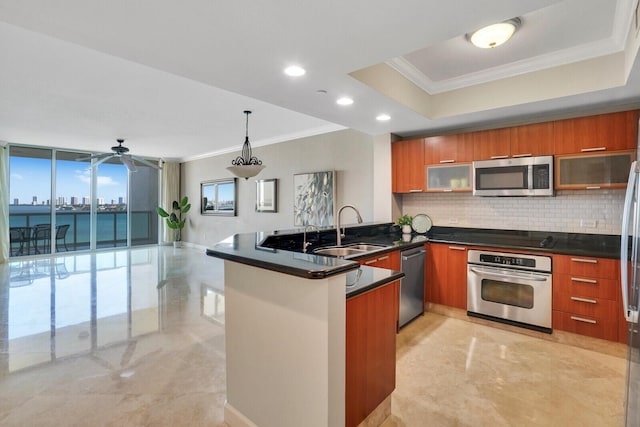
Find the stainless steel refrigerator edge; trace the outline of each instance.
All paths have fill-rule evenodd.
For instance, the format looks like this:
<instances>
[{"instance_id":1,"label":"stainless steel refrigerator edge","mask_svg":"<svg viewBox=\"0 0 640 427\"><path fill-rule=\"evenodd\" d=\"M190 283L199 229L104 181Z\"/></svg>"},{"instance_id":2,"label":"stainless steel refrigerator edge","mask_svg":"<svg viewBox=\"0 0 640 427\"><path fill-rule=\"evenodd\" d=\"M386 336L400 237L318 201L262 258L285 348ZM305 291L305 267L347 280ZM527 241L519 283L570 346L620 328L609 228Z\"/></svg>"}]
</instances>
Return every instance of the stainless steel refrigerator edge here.
<instances>
[{"instance_id":1,"label":"stainless steel refrigerator edge","mask_svg":"<svg viewBox=\"0 0 640 427\"><path fill-rule=\"evenodd\" d=\"M640 187L638 183L640 165L636 159L631 165L625 198L621 228L621 248L620 252L621 272L621 289L624 314L629 326L627 366L627 380L625 410L626 427L632 427L640 426L640 341L638 320L640 268L639 252L640 248ZM629 256L629 249L631 245L631 256ZM631 271L627 270L630 264Z\"/></svg>"},{"instance_id":2,"label":"stainless steel refrigerator edge","mask_svg":"<svg viewBox=\"0 0 640 427\"><path fill-rule=\"evenodd\" d=\"M422 314L424 310L424 290L425 258L426 249L420 248L406 250L401 252L401 270L406 276L400 280L399 327L402 327L418 316Z\"/></svg>"}]
</instances>

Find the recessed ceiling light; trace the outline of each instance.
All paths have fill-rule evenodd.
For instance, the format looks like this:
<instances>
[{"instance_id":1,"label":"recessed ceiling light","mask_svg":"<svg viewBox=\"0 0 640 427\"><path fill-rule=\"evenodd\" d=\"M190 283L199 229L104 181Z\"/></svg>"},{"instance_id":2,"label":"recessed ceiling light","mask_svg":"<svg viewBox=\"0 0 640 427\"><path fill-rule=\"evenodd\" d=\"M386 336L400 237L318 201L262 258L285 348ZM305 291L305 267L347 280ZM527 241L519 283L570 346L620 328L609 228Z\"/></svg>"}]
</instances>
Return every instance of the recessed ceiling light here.
<instances>
[{"instance_id":1,"label":"recessed ceiling light","mask_svg":"<svg viewBox=\"0 0 640 427\"><path fill-rule=\"evenodd\" d=\"M521 22L520 18L514 18L509 20L482 28L469 35L467 33L467 38L477 47L485 49L493 48L502 44L509 40L514 33L520 26Z\"/></svg>"},{"instance_id":2,"label":"recessed ceiling light","mask_svg":"<svg viewBox=\"0 0 640 427\"><path fill-rule=\"evenodd\" d=\"M293 66L286 67L284 71L288 76L297 77L302 76L306 74L306 70L300 66L294 65Z\"/></svg>"},{"instance_id":3,"label":"recessed ceiling light","mask_svg":"<svg viewBox=\"0 0 640 427\"><path fill-rule=\"evenodd\" d=\"M336 103L339 105L341 105L345 106L350 105L354 103L353 99L348 97L342 97L338 99L337 99Z\"/></svg>"},{"instance_id":4,"label":"recessed ceiling light","mask_svg":"<svg viewBox=\"0 0 640 427\"><path fill-rule=\"evenodd\" d=\"M391 117L387 114L379 114L376 118L377 121L387 121L391 119Z\"/></svg>"}]
</instances>

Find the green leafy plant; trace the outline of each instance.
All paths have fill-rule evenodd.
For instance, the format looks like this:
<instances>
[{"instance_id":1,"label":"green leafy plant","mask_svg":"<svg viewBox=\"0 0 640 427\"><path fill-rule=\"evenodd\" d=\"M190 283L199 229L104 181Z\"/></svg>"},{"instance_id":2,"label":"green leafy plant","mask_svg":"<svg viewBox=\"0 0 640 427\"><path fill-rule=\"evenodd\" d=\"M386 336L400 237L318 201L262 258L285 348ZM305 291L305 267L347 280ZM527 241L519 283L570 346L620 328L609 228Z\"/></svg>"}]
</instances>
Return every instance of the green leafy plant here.
<instances>
[{"instance_id":1,"label":"green leafy plant","mask_svg":"<svg viewBox=\"0 0 640 427\"><path fill-rule=\"evenodd\" d=\"M402 216L395 222L400 226L409 225L413 224L412 223L412 216L406 214Z\"/></svg>"},{"instance_id":2,"label":"green leafy plant","mask_svg":"<svg viewBox=\"0 0 640 427\"><path fill-rule=\"evenodd\" d=\"M186 220L182 216L190 210L191 206L188 202L188 197L186 196L179 201L172 201L172 212L170 213L165 210L161 207L157 207L156 211L160 217L165 218L168 227L177 231L176 241L181 241L181 230L184 228Z\"/></svg>"}]
</instances>

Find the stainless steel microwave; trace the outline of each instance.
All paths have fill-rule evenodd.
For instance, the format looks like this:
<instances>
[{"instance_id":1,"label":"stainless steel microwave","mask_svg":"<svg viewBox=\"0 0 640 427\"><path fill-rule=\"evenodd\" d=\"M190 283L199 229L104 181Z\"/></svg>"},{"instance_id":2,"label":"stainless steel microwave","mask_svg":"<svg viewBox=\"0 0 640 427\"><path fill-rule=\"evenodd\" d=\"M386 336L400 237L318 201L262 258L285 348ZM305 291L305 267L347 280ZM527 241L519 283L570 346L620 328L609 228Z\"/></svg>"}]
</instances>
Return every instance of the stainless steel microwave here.
<instances>
[{"instance_id":1,"label":"stainless steel microwave","mask_svg":"<svg viewBox=\"0 0 640 427\"><path fill-rule=\"evenodd\" d=\"M473 195L482 196L553 196L553 156L539 156L537 157L525 157L495 160L473 161Z\"/></svg>"}]
</instances>

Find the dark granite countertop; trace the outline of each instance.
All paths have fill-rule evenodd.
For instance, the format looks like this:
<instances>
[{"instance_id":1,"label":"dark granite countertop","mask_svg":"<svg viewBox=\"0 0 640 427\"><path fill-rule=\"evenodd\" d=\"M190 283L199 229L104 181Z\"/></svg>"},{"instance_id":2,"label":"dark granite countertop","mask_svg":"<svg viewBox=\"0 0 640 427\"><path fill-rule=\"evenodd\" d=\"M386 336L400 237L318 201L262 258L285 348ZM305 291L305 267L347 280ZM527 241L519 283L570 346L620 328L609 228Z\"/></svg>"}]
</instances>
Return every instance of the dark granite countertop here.
<instances>
[{"instance_id":1,"label":"dark granite countertop","mask_svg":"<svg viewBox=\"0 0 640 427\"><path fill-rule=\"evenodd\" d=\"M428 234L428 241L436 243L445 243L465 245L471 245L527 251L533 251L571 255L620 259L620 236L612 235L571 233L536 231L500 230L448 227L433 227Z\"/></svg>"},{"instance_id":2,"label":"dark granite countertop","mask_svg":"<svg viewBox=\"0 0 640 427\"><path fill-rule=\"evenodd\" d=\"M367 266L361 266L360 269L348 271L347 276L346 295L347 299L351 298L388 283L403 278L405 273L385 269Z\"/></svg>"}]
</instances>

